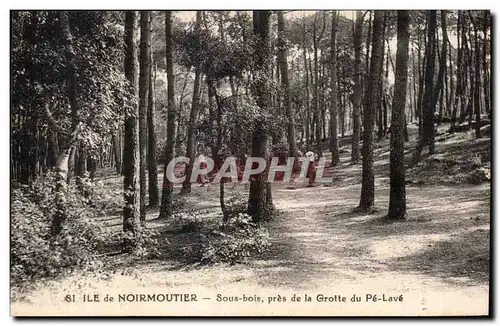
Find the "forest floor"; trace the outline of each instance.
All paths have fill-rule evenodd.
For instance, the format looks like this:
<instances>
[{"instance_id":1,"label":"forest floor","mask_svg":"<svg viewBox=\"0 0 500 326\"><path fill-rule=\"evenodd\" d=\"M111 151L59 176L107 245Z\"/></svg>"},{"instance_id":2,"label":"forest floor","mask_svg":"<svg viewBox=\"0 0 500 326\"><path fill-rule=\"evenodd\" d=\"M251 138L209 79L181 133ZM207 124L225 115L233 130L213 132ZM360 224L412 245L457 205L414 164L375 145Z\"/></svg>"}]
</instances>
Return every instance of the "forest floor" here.
<instances>
[{"instance_id":1,"label":"forest floor","mask_svg":"<svg viewBox=\"0 0 500 326\"><path fill-rule=\"evenodd\" d=\"M172 249L161 259L148 260L119 255L110 257L115 268L95 274L76 272L72 275L34 283L22 300L12 302L12 313L83 315L123 314L130 315L225 315L437 315L482 315L488 313L489 299L490 237L490 182L476 178L477 170L490 171L490 138L475 140L472 133L460 133L452 136L438 132L435 155L422 157L421 163L407 169L407 195L408 217L406 221L389 223L381 218L387 213L389 197L389 159L388 138L378 143L375 150L376 213L368 215L352 211L358 205L361 186L361 164L351 166L349 150L341 150L341 164L333 169L334 183L310 188L302 185L273 184L273 202L282 213L266 225L269 230L271 245L267 252L246 264L189 265L174 257ZM191 305L148 303L134 304L70 304L64 302L64 295L76 293L176 293L197 293L200 302ZM186 204L192 208L212 212L219 211L218 187L210 188L194 186ZM172 234L168 221L156 219L158 211L150 211L147 226L159 230L169 239L171 249L187 239ZM265 303L248 305L231 302L222 304L215 299L217 293L227 296L259 296ZM97 218L115 233L121 226L120 215ZM317 294L346 296L347 303L317 303ZM226 186L226 199L237 193L247 194L243 185ZM290 302L293 294L312 297L312 301L301 304ZM383 294L385 298L402 296L403 302L380 302ZM286 297L286 302L268 304L270 297ZM121 184L121 177L114 176L104 182ZM368 294L379 296L379 302L367 301ZM362 298L360 303L349 302L353 294ZM407 142L407 160L415 142Z\"/></svg>"}]
</instances>

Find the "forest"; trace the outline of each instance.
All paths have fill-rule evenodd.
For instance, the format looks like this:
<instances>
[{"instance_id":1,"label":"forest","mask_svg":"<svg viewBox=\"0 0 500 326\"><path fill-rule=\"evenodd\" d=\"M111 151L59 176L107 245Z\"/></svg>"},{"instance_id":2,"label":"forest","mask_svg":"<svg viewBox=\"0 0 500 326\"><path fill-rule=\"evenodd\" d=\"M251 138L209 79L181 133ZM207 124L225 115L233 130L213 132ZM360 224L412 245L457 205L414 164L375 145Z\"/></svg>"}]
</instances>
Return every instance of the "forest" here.
<instances>
[{"instance_id":1,"label":"forest","mask_svg":"<svg viewBox=\"0 0 500 326\"><path fill-rule=\"evenodd\" d=\"M11 186L10 249L11 301L24 313L28 304L57 304L60 289L102 287L119 288L156 286L155 280L167 280L165 287L195 285L302 288L321 288L323 284L366 285L368 280L402 289L406 283L421 284L423 292L436 297L467 298L463 306L449 307L452 314L468 308L472 314L487 311L490 270L490 228L492 85L492 18L489 10L461 10L257 11L11 11L11 45L10 170ZM417 313L432 313L436 307L430 298ZM255 173L255 159L268 163ZM275 167L289 166L289 173Z\"/></svg>"}]
</instances>

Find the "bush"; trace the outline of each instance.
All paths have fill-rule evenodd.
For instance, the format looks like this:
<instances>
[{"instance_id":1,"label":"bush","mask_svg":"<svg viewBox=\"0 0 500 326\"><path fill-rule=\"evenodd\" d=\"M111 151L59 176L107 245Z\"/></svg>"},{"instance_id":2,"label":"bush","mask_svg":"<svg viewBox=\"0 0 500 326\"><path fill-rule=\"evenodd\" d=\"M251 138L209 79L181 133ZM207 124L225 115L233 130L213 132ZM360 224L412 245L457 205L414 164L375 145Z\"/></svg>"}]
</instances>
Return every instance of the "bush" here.
<instances>
[{"instance_id":1,"label":"bush","mask_svg":"<svg viewBox=\"0 0 500 326\"><path fill-rule=\"evenodd\" d=\"M13 190L12 194L11 217L11 279L14 284L27 281L32 278L54 276L62 272L65 268L80 266L93 266L93 258L92 254L95 250L104 240L103 230L92 222L93 212L88 206L88 199L80 195L80 190L73 186L69 186L67 192L67 217L62 226L62 231L57 236L51 235L51 228L53 217L55 198L55 179L53 174L49 174L45 177L39 179L29 187Z\"/></svg>"},{"instance_id":2,"label":"bush","mask_svg":"<svg viewBox=\"0 0 500 326\"><path fill-rule=\"evenodd\" d=\"M141 227L136 233L135 236L130 232L123 232L120 234L121 238L121 242L128 245L123 248L124 251L132 254L139 257L151 258L155 258L160 256L159 244L158 240L159 232L145 227ZM164 241L168 243L168 241L165 237Z\"/></svg>"},{"instance_id":3,"label":"bush","mask_svg":"<svg viewBox=\"0 0 500 326\"><path fill-rule=\"evenodd\" d=\"M235 217L236 217L240 214L246 214L247 210L248 202L242 196L238 194L228 199L228 200L225 204L225 208L228 221L229 220L230 220Z\"/></svg>"},{"instance_id":4,"label":"bush","mask_svg":"<svg viewBox=\"0 0 500 326\"><path fill-rule=\"evenodd\" d=\"M204 223L203 216L207 213L203 211L189 211L187 212L181 212L173 214L172 218L173 218L173 226L179 228L181 232L195 232L203 230Z\"/></svg>"},{"instance_id":5,"label":"bush","mask_svg":"<svg viewBox=\"0 0 500 326\"><path fill-rule=\"evenodd\" d=\"M238 263L245 263L251 258L269 248L269 236L266 229L251 222L251 217L245 214L240 214L225 223L220 223L219 228L200 236L198 243L184 248L184 254L194 260L202 264L227 263L233 264Z\"/></svg>"}]
</instances>

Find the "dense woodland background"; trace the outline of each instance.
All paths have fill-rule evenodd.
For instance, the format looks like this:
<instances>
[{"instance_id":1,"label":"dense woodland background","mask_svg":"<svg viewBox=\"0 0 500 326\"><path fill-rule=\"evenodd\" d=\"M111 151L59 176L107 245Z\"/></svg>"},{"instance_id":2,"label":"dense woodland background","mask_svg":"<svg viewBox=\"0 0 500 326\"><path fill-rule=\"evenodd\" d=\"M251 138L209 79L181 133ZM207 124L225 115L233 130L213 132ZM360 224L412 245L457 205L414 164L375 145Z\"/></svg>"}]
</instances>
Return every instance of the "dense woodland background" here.
<instances>
[{"instance_id":1,"label":"dense woodland background","mask_svg":"<svg viewBox=\"0 0 500 326\"><path fill-rule=\"evenodd\" d=\"M165 163L177 156L194 158L201 154L213 158L217 170L227 156L246 157L297 156L310 150L327 157L330 171L339 171L343 159L351 165L360 165L361 191L355 213L377 213L374 151L386 145L390 151L390 164L382 171L390 177L389 205L384 220L403 220L407 219L406 171L422 164L426 156L449 165L436 151L437 138L461 134L472 135L467 144L475 138L490 137L491 103L491 16L489 11L392 11L372 10L352 12L325 11L309 12L285 11L202 11L192 12L150 11L11 11L11 110L12 250L11 254L12 280L17 284L36 278L56 275L72 266L95 265L100 257L118 255L157 255L170 241L145 223L153 217L200 236L205 212L184 209L195 184L172 185L164 176ZM215 188L220 212L210 234L183 248L183 255L201 262L227 261L240 262L270 247L265 224L284 213L274 205L274 186L266 181L267 171L257 176L236 196L227 198L224 181ZM463 146L464 160L480 161L469 171L476 182L489 182L489 142L479 155ZM121 231L111 237L94 218L119 214ZM113 176L119 182L106 183ZM193 165L186 166L188 176Z\"/></svg>"}]
</instances>

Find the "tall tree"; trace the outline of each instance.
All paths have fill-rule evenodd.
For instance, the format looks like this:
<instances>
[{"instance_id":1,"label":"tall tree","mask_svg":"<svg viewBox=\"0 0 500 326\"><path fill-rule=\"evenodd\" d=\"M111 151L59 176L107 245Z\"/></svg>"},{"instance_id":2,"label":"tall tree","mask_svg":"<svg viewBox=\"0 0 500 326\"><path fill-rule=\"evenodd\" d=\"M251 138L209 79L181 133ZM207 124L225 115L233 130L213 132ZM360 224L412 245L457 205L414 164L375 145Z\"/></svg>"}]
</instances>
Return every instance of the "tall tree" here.
<instances>
[{"instance_id":1,"label":"tall tree","mask_svg":"<svg viewBox=\"0 0 500 326\"><path fill-rule=\"evenodd\" d=\"M157 70L156 65L153 61L153 51L151 51L152 45L151 41L152 27L150 30L148 42L150 48L149 63L149 73L148 71L149 79L148 101L147 118L147 126L148 134L147 139L148 145L147 156L148 178L149 207L157 207L159 202L158 175L157 170L157 158L156 151L157 143L156 138L155 115L155 92L156 72ZM152 21L154 17L150 16L150 21ZM150 22L150 28L152 25Z\"/></svg>"},{"instance_id":2,"label":"tall tree","mask_svg":"<svg viewBox=\"0 0 500 326\"><path fill-rule=\"evenodd\" d=\"M447 50L448 40L446 18L446 10L440 10L441 17L442 39L442 45L440 54L439 69L436 83L433 94L431 106L434 112L440 96L442 96L444 89L443 83L444 81L444 75L447 63L446 64L447 54ZM438 118L441 119L441 114Z\"/></svg>"},{"instance_id":3,"label":"tall tree","mask_svg":"<svg viewBox=\"0 0 500 326\"><path fill-rule=\"evenodd\" d=\"M435 61L436 37L436 10L430 10L428 14L427 43L425 59L426 63L425 70L425 78L423 101L423 126L422 124L423 132L422 136L419 140L414 155L414 163L419 161L421 152L424 146L428 145L430 155L434 154L435 150L435 146L434 139L435 135L434 120L434 114L435 106L433 107L433 101L435 89L434 80Z\"/></svg>"},{"instance_id":4,"label":"tall tree","mask_svg":"<svg viewBox=\"0 0 500 326\"><path fill-rule=\"evenodd\" d=\"M461 28L462 15L461 11L458 11L457 28L457 64L457 79L456 94L453 105L451 118L450 125L450 133L454 133L457 115L459 108L459 104L463 107L464 100L463 96L464 92L462 76L463 74L463 43L461 40L461 34L464 32Z\"/></svg>"},{"instance_id":5,"label":"tall tree","mask_svg":"<svg viewBox=\"0 0 500 326\"><path fill-rule=\"evenodd\" d=\"M406 215L405 169L404 160L404 137L405 115L408 69L409 33L409 24L410 16L408 11L403 10L399 10L397 21L397 46L395 76L395 85L392 109L390 141L390 195L388 217L395 219L403 219Z\"/></svg>"},{"instance_id":6,"label":"tall tree","mask_svg":"<svg viewBox=\"0 0 500 326\"><path fill-rule=\"evenodd\" d=\"M189 193L191 190L191 186L190 177L192 173L194 160L195 156L194 143L194 134L199 108L200 83L201 77L201 67L198 63L195 69L195 76L193 88L191 109L189 122L187 129L187 134L186 157L190 157L190 161L186 168L186 178L182 186L182 193ZM198 34L200 31L202 15L201 17L201 11L197 11L196 15L196 19L195 32Z\"/></svg>"},{"instance_id":7,"label":"tall tree","mask_svg":"<svg viewBox=\"0 0 500 326\"><path fill-rule=\"evenodd\" d=\"M330 46L331 64L330 62L331 85L330 123L330 150L332 154L332 165L336 165L340 162L337 135L337 66L337 44L336 40L338 24L338 16L337 11L332 11L332 24Z\"/></svg>"},{"instance_id":8,"label":"tall tree","mask_svg":"<svg viewBox=\"0 0 500 326\"><path fill-rule=\"evenodd\" d=\"M490 14L488 10L484 10L483 21L483 38L484 36L483 44L482 59L483 69L483 79L484 87L483 87L485 103L485 110L491 119L491 112L490 105L491 101L490 96L490 89L491 91L489 68L488 70L487 54L491 57L489 50L491 46L487 39L487 33L490 28Z\"/></svg>"},{"instance_id":9,"label":"tall tree","mask_svg":"<svg viewBox=\"0 0 500 326\"><path fill-rule=\"evenodd\" d=\"M352 144L351 159L352 163L358 163L360 158L359 141L361 126L362 85L361 70L361 52L362 36L363 14L361 11L356 11L356 18L354 30L354 50L355 54L354 73L354 83L353 106L353 125ZM372 48L372 56L373 54L373 46Z\"/></svg>"},{"instance_id":10,"label":"tall tree","mask_svg":"<svg viewBox=\"0 0 500 326\"><path fill-rule=\"evenodd\" d=\"M270 11L253 11L254 34L256 37L254 76L255 78L253 87L255 100L261 111L260 116L255 123L253 133L251 149L251 156L263 158L267 163L268 155L268 138L266 124L266 117L271 103L270 80L272 72L270 68L270 64L272 59L270 45ZM268 208L267 204L271 198L271 189L266 184L266 176L263 172L251 179L247 212L251 216L253 221L258 223L267 218Z\"/></svg>"},{"instance_id":11,"label":"tall tree","mask_svg":"<svg viewBox=\"0 0 500 326\"><path fill-rule=\"evenodd\" d=\"M283 11L277 11L278 21L278 60L280 68L282 85L284 89L284 105L288 121L287 128L287 135L289 147L289 156L295 156L297 152L297 145L296 143L294 115L292 107L290 84L288 69L288 52L285 37L285 20Z\"/></svg>"},{"instance_id":12,"label":"tall tree","mask_svg":"<svg viewBox=\"0 0 500 326\"><path fill-rule=\"evenodd\" d=\"M133 111L128 114L125 119L124 132L123 166L124 182L124 193L125 205L123 211L123 232L131 232L135 236L140 226L139 211L139 151L138 122L137 118L139 114L138 105L133 105ZM130 92L135 96L137 92L136 59L136 45L134 35L135 37L137 16L135 11L127 11L125 15L125 75L129 83ZM124 243L125 247L131 244Z\"/></svg>"},{"instance_id":13,"label":"tall tree","mask_svg":"<svg viewBox=\"0 0 500 326\"><path fill-rule=\"evenodd\" d=\"M57 160L56 167L56 185L55 212L52 223L52 234L58 235L62 229L62 225L67 216L66 209L66 193L70 154L75 150L77 143L77 136L78 122L76 117L78 110L77 77L77 72L75 53L73 45L73 36L71 32L69 17L67 11L61 11L59 16L61 27L66 64L65 79L67 82L66 91L71 110L71 126L70 141L68 142ZM48 108L48 104L45 105L46 111L49 120L53 120ZM58 123L51 123L55 127Z\"/></svg>"},{"instance_id":14,"label":"tall tree","mask_svg":"<svg viewBox=\"0 0 500 326\"><path fill-rule=\"evenodd\" d=\"M379 88L381 84L382 74L383 41L381 36L383 32L383 11L376 11L374 17L373 23L372 46L372 53L370 63L370 73L367 87L364 99L363 122L363 145L362 149L363 153L362 182L361 196L360 200L359 209L363 211L371 211L374 205L375 193L373 163L373 136L375 112L380 104Z\"/></svg>"},{"instance_id":15,"label":"tall tree","mask_svg":"<svg viewBox=\"0 0 500 326\"><path fill-rule=\"evenodd\" d=\"M175 99L174 95L175 85L175 77L173 69L173 48L172 25L172 11L165 11L165 33L167 76L167 99L168 103L167 124L167 138L165 152L165 157L164 176L160 211L159 218L166 218L171 216L172 214L173 185L167 176L167 166L174 157L175 120Z\"/></svg>"},{"instance_id":16,"label":"tall tree","mask_svg":"<svg viewBox=\"0 0 500 326\"><path fill-rule=\"evenodd\" d=\"M313 31L313 42L314 64L314 99L313 99L315 119L314 118L315 125L315 129L313 129L315 132L316 148L319 155L321 155L322 150L321 141L321 114L320 110L319 77L319 65L318 52L319 44L322 40L326 25L325 15L323 12L323 18L322 29L317 37L317 18L316 14L314 18Z\"/></svg>"},{"instance_id":17,"label":"tall tree","mask_svg":"<svg viewBox=\"0 0 500 326\"><path fill-rule=\"evenodd\" d=\"M118 174L122 174L122 157L121 150L120 141L117 135L121 134L121 128L117 128L117 129L112 135L112 142L113 154L115 161L115 167L116 171Z\"/></svg>"},{"instance_id":18,"label":"tall tree","mask_svg":"<svg viewBox=\"0 0 500 326\"><path fill-rule=\"evenodd\" d=\"M477 22L473 19L471 11L469 11L473 25L474 31L474 78L475 84L473 85L474 89L473 99L474 99L475 124L475 132L476 138L481 138L481 126L480 121L481 117L480 92L481 87L480 68L480 50L478 38L478 27L476 26Z\"/></svg>"},{"instance_id":19,"label":"tall tree","mask_svg":"<svg viewBox=\"0 0 500 326\"><path fill-rule=\"evenodd\" d=\"M140 219L142 223L145 223L146 217L146 196L147 186L146 182L147 170L147 113L148 105L149 75L149 63L150 57L149 52L150 48L148 43L150 39L150 11L141 11L140 18L140 38L139 77L139 142L140 164Z\"/></svg>"}]
</instances>

